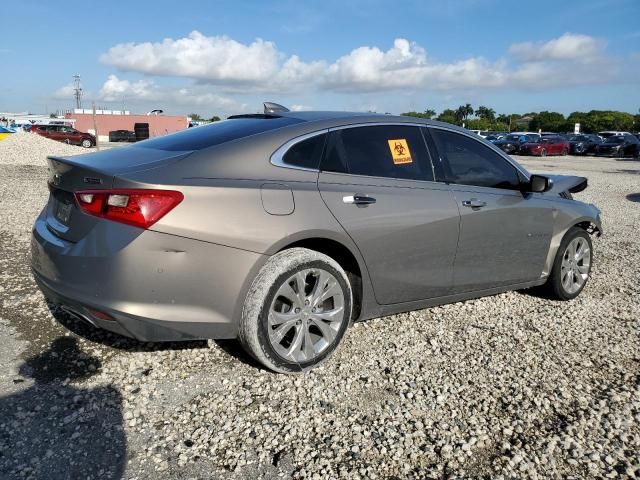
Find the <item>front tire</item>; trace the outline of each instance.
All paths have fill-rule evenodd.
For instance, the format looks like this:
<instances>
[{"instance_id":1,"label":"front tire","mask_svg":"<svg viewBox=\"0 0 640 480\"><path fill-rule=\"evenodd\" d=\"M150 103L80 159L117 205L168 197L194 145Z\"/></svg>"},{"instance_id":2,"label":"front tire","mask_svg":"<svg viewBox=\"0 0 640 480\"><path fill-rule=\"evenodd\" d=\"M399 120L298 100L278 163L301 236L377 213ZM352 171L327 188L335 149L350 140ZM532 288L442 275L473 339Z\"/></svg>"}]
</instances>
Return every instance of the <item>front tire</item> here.
<instances>
[{"instance_id":1,"label":"front tire","mask_svg":"<svg viewBox=\"0 0 640 480\"><path fill-rule=\"evenodd\" d=\"M87 139L83 139L81 142L81 146L85 148L90 148L93 146L93 142L91 140Z\"/></svg>"},{"instance_id":2,"label":"front tire","mask_svg":"<svg viewBox=\"0 0 640 480\"><path fill-rule=\"evenodd\" d=\"M546 292L553 298L560 300L570 300L576 298L585 287L589 277L593 259L591 238L586 231L578 227L572 227L565 235L557 251L552 270L545 286Z\"/></svg>"},{"instance_id":3,"label":"front tire","mask_svg":"<svg viewBox=\"0 0 640 480\"><path fill-rule=\"evenodd\" d=\"M351 319L353 300L351 287L345 272L335 260L319 252L302 248L292 248L272 256L261 269L247 293L239 330L239 339L245 350L267 368L280 373L300 373L315 367L327 359L341 341Z\"/></svg>"}]
</instances>

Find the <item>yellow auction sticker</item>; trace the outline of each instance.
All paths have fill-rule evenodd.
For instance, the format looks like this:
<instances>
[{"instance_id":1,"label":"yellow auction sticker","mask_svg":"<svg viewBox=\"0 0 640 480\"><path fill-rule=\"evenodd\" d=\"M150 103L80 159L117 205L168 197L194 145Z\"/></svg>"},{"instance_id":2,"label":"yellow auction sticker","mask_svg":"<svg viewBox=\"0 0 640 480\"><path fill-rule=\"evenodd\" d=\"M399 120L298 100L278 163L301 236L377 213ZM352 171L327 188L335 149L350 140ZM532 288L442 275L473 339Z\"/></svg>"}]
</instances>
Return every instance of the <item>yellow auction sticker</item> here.
<instances>
[{"instance_id":1,"label":"yellow auction sticker","mask_svg":"<svg viewBox=\"0 0 640 480\"><path fill-rule=\"evenodd\" d=\"M388 143L394 164L398 165L412 163L411 153L408 146L406 139L390 139Z\"/></svg>"}]
</instances>

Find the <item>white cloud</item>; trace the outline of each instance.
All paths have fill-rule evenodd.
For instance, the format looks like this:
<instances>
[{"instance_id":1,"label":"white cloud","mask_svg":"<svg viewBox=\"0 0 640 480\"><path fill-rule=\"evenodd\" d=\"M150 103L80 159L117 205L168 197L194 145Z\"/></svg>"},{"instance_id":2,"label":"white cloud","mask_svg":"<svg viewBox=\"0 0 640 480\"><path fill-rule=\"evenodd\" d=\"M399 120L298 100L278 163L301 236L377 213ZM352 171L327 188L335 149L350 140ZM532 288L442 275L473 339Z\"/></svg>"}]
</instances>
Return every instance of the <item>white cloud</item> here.
<instances>
[{"instance_id":1,"label":"white cloud","mask_svg":"<svg viewBox=\"0 0 640 480\"><path fill-rule=\"evenodd\" d=\"M154 82L147 80L141 80L134 82L119 79L116 75L109 75L99 93L99 97L105 101L120 101L124 98L133 98L140 99L147 98L153 95Z\"/></svg>"},{"instance_id":2,"label":"white cloud","mask_svg":"<svg viewBox=\"0 0 640 480\"><path fill-rule=\"evenodd\" d=\"M288 56L278 50L274 43L258 39L249 44L243 44L226 36L207 37L196 30L186 37L153 43L131 43L115 45L102 56L101 60L122 70L138 72L149 75L186 77L202 84L212 83L220 86L223 93L243 94L261 92L293 93L312 90L361 93L391 90L413 92L430 90L443 91L497 88L549 88L608 81L615 72L612 61L605 56L605 43L591 36L568 33L546 42L528 42L513 44L508 50L508 55L493 61L480 57L469 57L450 62L443 62L430 58L422 46L403 38L397 38L389 49L383 50L375 46L362 46L354 49L332 62L322 60L304 61L297 55ZM117 92L118 88L145 91L149 86L148 81L141 80L132 84L115 84L110 87Z\"/></svg>"},{"instance_id":3,"label":"white cloud","mask_svg":"<svg viewBox=\"0 0 640 480\"><path fill-rule=\"evenodd\" d=\"M120 106L125 105L143 109L160 108L167 110L182 111L191 108L205 112L212 111L219 114L226 114L242 112L247 110L247 105L230 98L211 92L209 87L197 85L188 87L174 88L160 86L151 80L142 80L132 81L120 78L113 74L108 76L94 100L101 102L112 102ZM57 90L54 94L54 98L66 100L73 98L73 85L67 85Z\"/></svg>"},{"instance_id":4,"label":"white cloud","mask_svg":"<svg viewBox=\"0 0 640 480\"><path fill-rule=\"evenodd\" d=\"M291 111L296 112L304 111L308 111L312 110L312 107L311 106L296 104L292 104L290 108Z\"/></svg>"},{"instance_id":5,"label":"white cloud","mask_svg":"<svg viewBox=\"0 0 640 480\"><path fill-rule=\"evenodd\" d=\"M565 60L587 61L599 57L603 54L606 44L602 41L591 36L579 34L566 33L561 36L546 42L527 42L514 44L509 49L510 54L524 62L551 60Z\"/></svg>"},{"instance_id":6,"label":"white cloud","mask_svg":"<svg viewBox=\"0 0 640 480\"><path fill-rule=\"evenodd\" d=\"M75 93L74 86L73 84L68 84L62 87L61 87L54 92L53 97L54 99L63 100L68 100L73 98Z\"/></svg>"},{"instance_id":7,"label":"white cloud","mask_svg":"<svg viewBox=\"0 0 640 480\"><path fill-rule=\"evenodd\" d=\"M274 43L258 39L247 46L226 36L207 37L197 31L193 31L186 37L175 40L168 38L156 43L135 43L117 44L100 57L103 63L113 65L124 71L132 71L161 76L179 76L214 82L223 82L227 81L251 83L265 81L272 77L279 69L279 55Z\"/></svg>"}]
</instances>

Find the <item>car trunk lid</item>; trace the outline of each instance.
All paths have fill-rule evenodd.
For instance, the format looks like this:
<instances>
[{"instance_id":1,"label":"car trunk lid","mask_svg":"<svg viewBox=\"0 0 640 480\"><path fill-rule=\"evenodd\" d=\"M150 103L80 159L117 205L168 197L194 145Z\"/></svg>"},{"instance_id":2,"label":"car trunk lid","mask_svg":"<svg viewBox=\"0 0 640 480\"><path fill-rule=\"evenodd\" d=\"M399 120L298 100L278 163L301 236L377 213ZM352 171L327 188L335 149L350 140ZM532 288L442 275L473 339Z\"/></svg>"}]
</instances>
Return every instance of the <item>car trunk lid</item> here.
<instances>
[{"instance_id":1,"label":"car trunk lid","mask_svg":"<svg viewBox=\"0 0 640 480\"><path fill-rule=\"evenodd\" d=\"M58 237L71 242L76 242L81 239L103 219L88 215L81 211L75 199L75 192L83 190L104 190L113 188L115 179L127 173L159 167L167 162L178 161L192 152L169 152L160 150L123 147L104 152L73 157L48 157L49 176L48 181L50 192L49 200L46 207L46 221L48 229Z\"/></svg>"}]
</instances>

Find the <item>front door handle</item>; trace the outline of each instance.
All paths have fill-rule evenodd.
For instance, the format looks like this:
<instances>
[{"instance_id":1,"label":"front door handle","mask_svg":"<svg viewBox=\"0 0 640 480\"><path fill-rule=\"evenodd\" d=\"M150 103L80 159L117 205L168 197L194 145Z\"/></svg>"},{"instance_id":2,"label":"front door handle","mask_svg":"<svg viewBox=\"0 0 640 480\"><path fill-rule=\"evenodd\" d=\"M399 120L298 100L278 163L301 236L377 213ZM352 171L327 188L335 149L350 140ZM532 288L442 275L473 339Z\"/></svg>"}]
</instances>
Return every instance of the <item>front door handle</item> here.
<instances>
[{"instance_id":1,"label":"front door handle","mask_svg":"<svg viewBox=\"0 0 640 480\"><path fill-rule=\"evenodd\" d=\"M463 201L462 204L463 206L471 208L481 208L485 206L486 206L486 202L481 201L471 198L473 199Z\"/></svg>"},{"instance_id":2,"label":"front door handle","mask_svg":"<svg viewBox=\"0 0 640 480\"><path fill-rule=\"evenodd\" d=\"M353 195L343 197L343 202L347 204L363 205L367 205L377 203L375 198L360 194L355 194Z\"/></svg>"}]
</instances>

